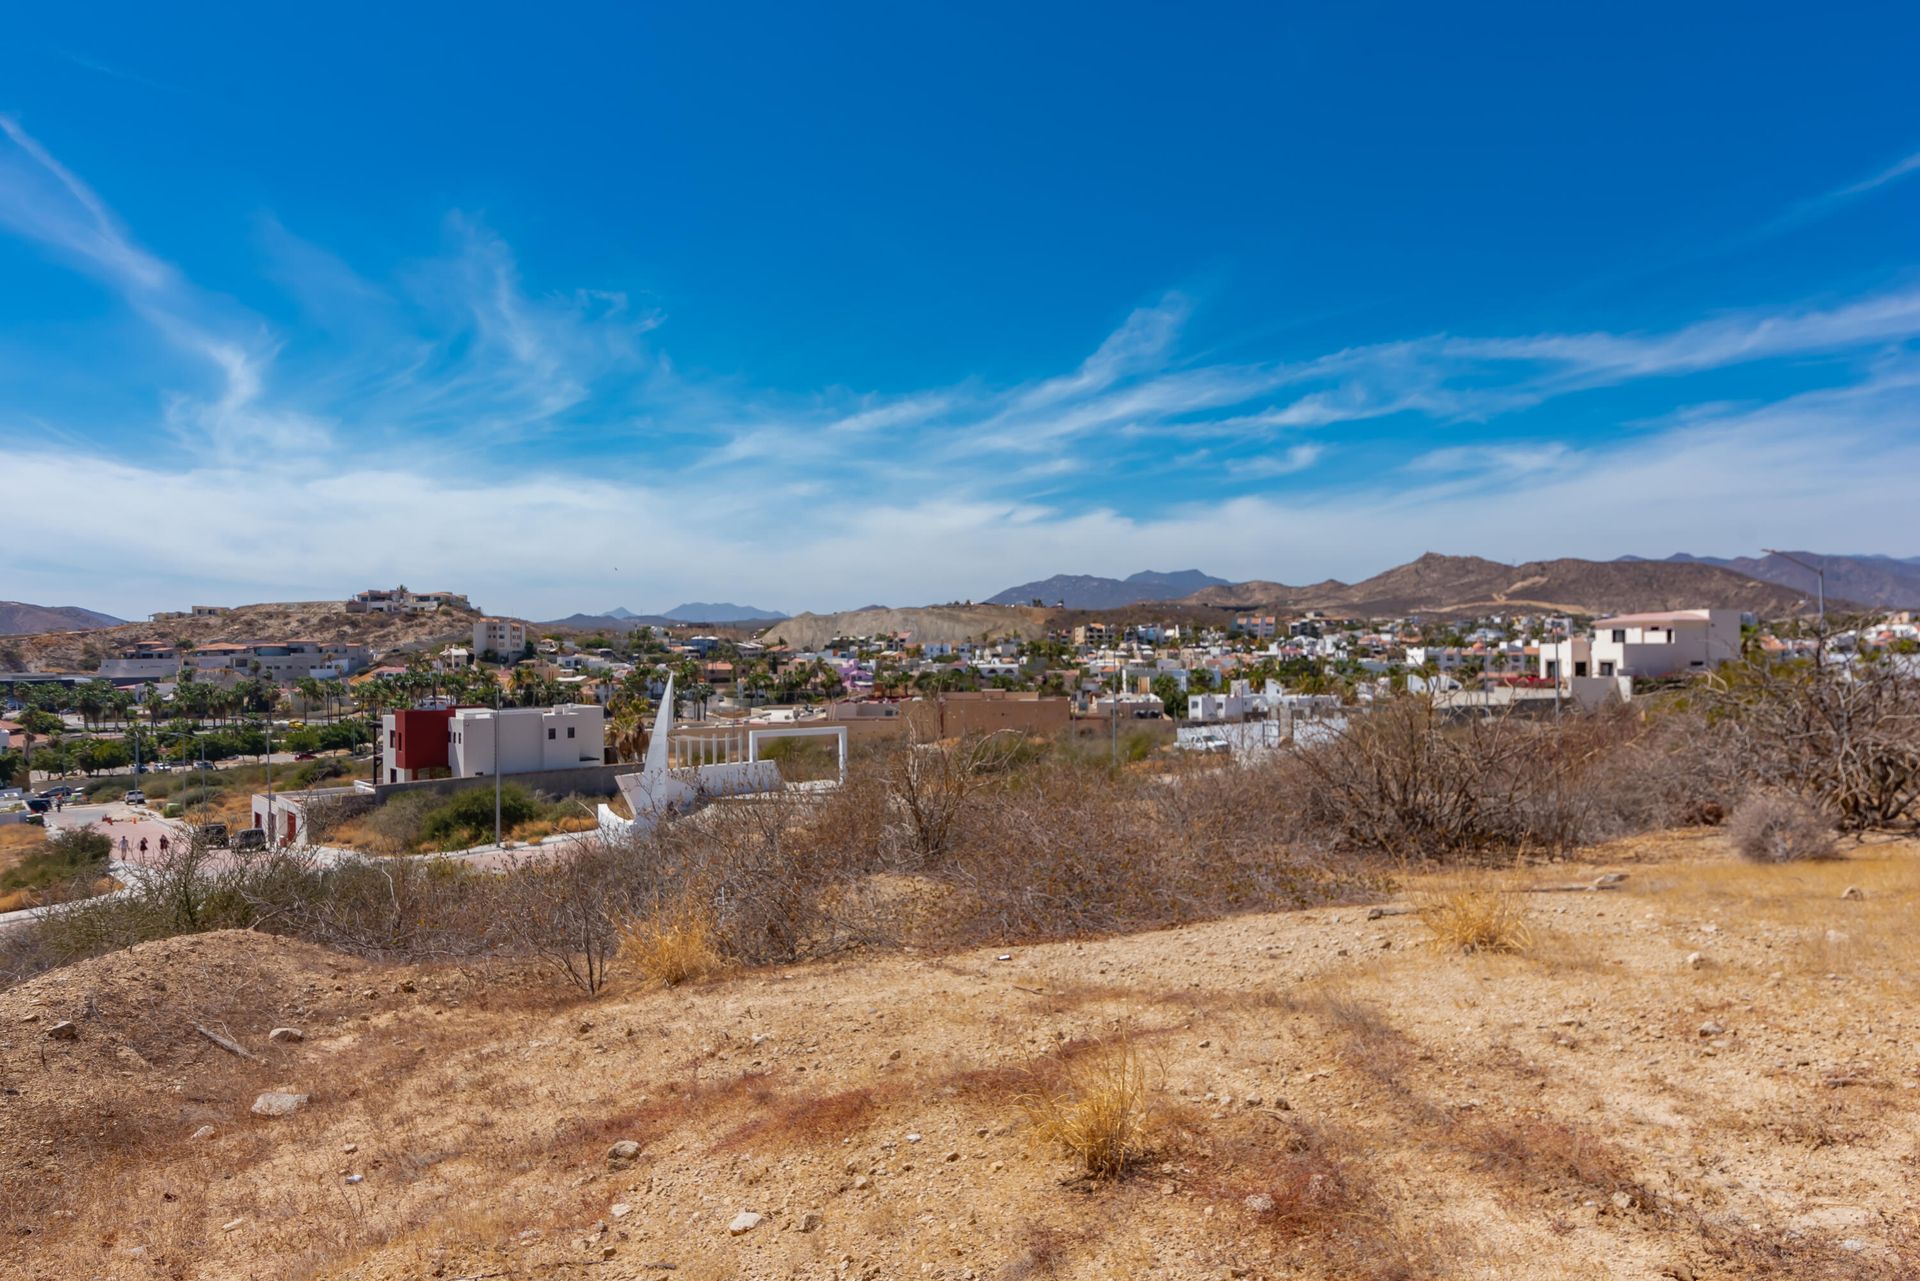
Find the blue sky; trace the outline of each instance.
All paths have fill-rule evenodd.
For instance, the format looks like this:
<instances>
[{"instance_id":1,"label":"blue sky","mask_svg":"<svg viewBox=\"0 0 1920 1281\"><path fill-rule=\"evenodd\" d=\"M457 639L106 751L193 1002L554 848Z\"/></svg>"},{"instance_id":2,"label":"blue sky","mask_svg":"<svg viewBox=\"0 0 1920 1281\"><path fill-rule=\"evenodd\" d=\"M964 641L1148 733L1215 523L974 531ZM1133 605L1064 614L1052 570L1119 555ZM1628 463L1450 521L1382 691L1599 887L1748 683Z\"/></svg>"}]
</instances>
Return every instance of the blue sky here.
<instances>
[{"instance_id":1,"label":"blue sky","mask_svg":"<svg viewBox=\"0 0 1920 1281\"><path fill-rule=\"evenodd\" d=\"M0 596L136 614L198 602L327 597L404 580L528 616L725 598L788 610L980 597L1033 576L1197 567L1231 578L1358 578L1431 549L1501 558L1750 553L1761 545L1919 555L1912 492L1920 467L1920 11L1910 5L1613 7L1556 15L1539 6L922 5L579 6L544 15L520 6L45 6L13 16L0 50L0 489L10 509Z\"/></svg>"}]
</instances>

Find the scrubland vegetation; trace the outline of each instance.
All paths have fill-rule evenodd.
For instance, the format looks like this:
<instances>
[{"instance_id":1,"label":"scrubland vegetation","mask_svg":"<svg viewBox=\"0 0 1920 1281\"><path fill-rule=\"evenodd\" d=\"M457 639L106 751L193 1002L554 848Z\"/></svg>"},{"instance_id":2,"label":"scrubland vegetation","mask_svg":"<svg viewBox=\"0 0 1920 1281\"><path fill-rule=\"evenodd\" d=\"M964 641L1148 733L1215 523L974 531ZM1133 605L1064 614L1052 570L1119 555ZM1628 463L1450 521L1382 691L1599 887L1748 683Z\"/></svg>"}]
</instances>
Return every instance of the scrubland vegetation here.
<instances>
[{"instance_id":1,"label":"scrubland vegetation","mask_svg":"<svg viewBox=\"0 0 1920 1281\"><path fill-rule=\"evenodd\" d=\"M1135 765L1012 737L920 744L860 755L845 790L709 805L646 839L486 875L444 858L318 866L296 851L167 869L150 884L12 939L0 1079L25 1092L0 1151L23 1191L6 1208L0 1263L22 1275L559 1276L931 1276L953 1280L1048 1276L1585 1277L1892 1279L1913 1274L1915 1243L1902 1215L1920 1187L1910 927L1920 896L1912 803L1894 810L1916 731L1905 704L1736 673L1661 706L1540 720L1443 721L1414 699L1357 719L1325 747L1244 766L1157 756ZM1805 733L1843 735L1848 768L1752 729L1801 716ZM312 1094L297 1115L269 1120L246 1113L256 1089ZM195 1025L234 1037L251 1059L216 1049ZM267 1040L280 1023L306 1026L304 1044Z\"/></svg>"}]
</instances>

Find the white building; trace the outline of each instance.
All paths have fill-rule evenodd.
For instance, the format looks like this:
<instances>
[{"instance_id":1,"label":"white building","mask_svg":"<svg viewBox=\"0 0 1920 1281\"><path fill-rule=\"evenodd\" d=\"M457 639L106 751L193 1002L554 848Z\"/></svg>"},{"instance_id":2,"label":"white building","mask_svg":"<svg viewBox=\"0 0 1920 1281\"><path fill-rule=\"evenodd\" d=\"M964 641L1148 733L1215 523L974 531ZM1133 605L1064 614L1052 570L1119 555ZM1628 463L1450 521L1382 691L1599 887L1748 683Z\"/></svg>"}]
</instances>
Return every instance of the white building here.
<instances>
[{"instance_id":1,"label":"white building","mask_svg":"<svg viewBox=\"0 0 1920 1281\"><path fill-rule=\"evenodd\" d=\"M420 613L435 612L444 607L469 608L467 598L461 594L449 592L413 593L403 585L394 589L371 589L360 592L346 602L345 610L349 613Z\"/></svg>"},{"instance_id":2,"label":"white building","mask_svg":"<svg viewBox=\"0 0 1920 1281\"><path fill-rule=\"evenodd\" d=\"M526 627L521 622L507 618L483 617L473 623L472 646L474 653L483 655L490 652L504 659L517 658L523 652L527 639Z\"/></svg>"},{"instance_id":3,"label":"white building","mask_svg":"<svg viewBox=\"0 0 1920 1281\"><path fill-rule=\"evenodd\" d=\"M551 708L458 708L448 720L448 769L454 777L505 775L576 768L604 763L605 711L598 704L568 704Z\"/></svg>"},{"instance_id":4,"label":"white building","mask_svg":"<svg viewBox=\"0 0 1920 1281\"><path fill-rule=\"evenodd\" d=\"M1595 622L1591 635L1540 645L1538 674L1547 679L1626 676L1648 678L1708 670L1740 657L1743 612L1729 609L1698 609L1617 616Z\"/></svg>"}]
</instances>

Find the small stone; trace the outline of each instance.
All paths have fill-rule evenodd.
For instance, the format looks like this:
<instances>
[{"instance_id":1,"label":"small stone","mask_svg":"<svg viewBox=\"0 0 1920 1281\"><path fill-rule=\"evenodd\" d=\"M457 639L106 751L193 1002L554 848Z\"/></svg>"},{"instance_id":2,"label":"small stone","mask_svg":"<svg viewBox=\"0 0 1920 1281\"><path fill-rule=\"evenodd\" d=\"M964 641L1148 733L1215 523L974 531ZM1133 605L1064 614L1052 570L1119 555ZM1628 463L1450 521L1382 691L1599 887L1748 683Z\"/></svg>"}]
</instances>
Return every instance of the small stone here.
<instances>
[{"instance_id":1,"label":"small stone","mask_svg":"<svg viewBox=\"0 0 1920 1281\"><path fill-rule=\"evenodd\" d=\"M193 1141L200 1141L213 1137L216 1132L214 1126L203 1124L194 1131L190 1137Z\"/></svg>"},{"instance_id":2,"label":"small stone","mask_svg":"<svg viewBox=\"0 0 1920 1281\"><path fill-rule=\"evenodd\" d=\"M1202 1039L1197 1044L1200 1049L1210 1048L1211 1044L1210 1039Z\"/></svg>"},{"instance_id":3,"label":"small stone","mask_svg":"<svg viewBox=\"0 0 1920 1281\"><path fill-rule=\"evenodd\" d=\"M824 1225L824 1217L820 1212L810 1211L803 1214L798 1225L798 1230L803 1233L812 1233Z\"/></svg>"},{"instance_id":4,"label":"small stone","mask_svg":"<svg viewBox=\"0 0 1920 1281\"><path fill-rule=\"evenodd\" d=\"M615 1257L618 1248L611 1244L606 1244L601 1247L600 1256L603 1260L609 1260Z\"/></svg>"},{"instance_id":5,"label":"small stone","mask_svg":"<svg viewBox=\"0 0 1920 1281\"><path fill-rule=\"evenodd\" d=\"M957 1151L950 1151L945 1154L944 1160L948 1163L958 1162L961 1158L961 1153Z\"/></svg>"},{"instance_id":6,"label":"small stone","mask_svg":"<svg viewBox=\"0 0 1920 1281\"><path fill-rule=\"evenodd\" d=\"M738 1236L750 1232L762 1224L765 1220L765 1216L756 1212L744 1211L735 1216L728 1225L728 1231L730 1235Z\"/></svg>"},{"instance_id":7,"label":"small stone","mask_svg":"<svg viewBox=\"0 0 1920 1281\"><path fill-rule=\"evenodd\" d=\"M1383 908L1377 906L1368 908L1365 916L1365 920L1372 921L1380 919L1385 916L1385 912Z\"/></svg>"},{"instance_id":8,"label":"small stone","mask_svg":"<svg viewBox=\"0 0 1920 1281\"><path fill-rule=\"evenodd\" d=\"M1623 1211L1631 1209L1633 1205L1633 1197L1625 1191L1616 1191L1611 1198L1612 1204L1617 1209Z\"/></svg>"},{"instance_id":9,"label":"small stone","mask_svg":"<svg viewBox=\"0 0 1920 1281\"><path fill-rule=\"evenodd\" d=\"M1011 961L1012 957L1011 954L999 954L996 960L1003 962Z\"/></svg>"},{"instance_id":10,"label":"small stone","mask_svg":"<svg viewBox=\"0 0 1920 1281\"><path fill-rule=\"evenodd\" d=\"M349 1185L357 1185L364 1182L364 1175L356 1173L345 1176L344 1182Z\"/></svg>"},{"instance_id":11,"label":"small stone","mask_svg":"<svg viewBox=\"0 0 1920 1281\"><path fill-rule=\"evenodd\" d=\"M47 1030L46 1035L49 1039L61 1041L74 1041L78 1039L79 1033L78 1027L70 1021L62 1020L50 1026Z\"/></svg>"},{"instance_id":12,"label":"small stone","mask_svg":"<svg viewBox=\"0 0 1920 1281\"><path fill-rule=\"evenodd\" d=\"M608 1161L616 1166L630 1163L638 1158L643 1150L638 1141L628 1140L621 1140L612 1144L608 1149L606 1155Z\"/></svg>"},{"instance_id":13,"label":"small stone","mask_svg":"<svg viewBox=\"0 0 1920 1281\"><path fill-rule=\"evenodd\" d=\"M1262 1215L1272 1213L1276 1204L1273 1198L1265 1194L1254 1194L1246 1197L1243 1203L1246 1209L1253 1213Z\"/></svg>"},{"instance_id":14,"label":"small stone","mask_svg":"<svg viewBox=\"0 0 1920 1281\"><path fill-rule=\"evenodd\" d=\"M612 1205L609 1212L611 1217L615 1219L623 1219L632 1213L632 1206L628 1203L623 1202Z\"/></svg>"},{"instance_id":15,"label":"small stone","mask_svg":"<svg viewBox=\"0 0 1920 1281\"><path fill-rule=\"evenodd\" d=\"M1593 882L1594 888L1607 888L1621 884L1628 878L1628 874L1623 872L1608 872L1600 875Z\"/></svg>"},{"instance_id":16,"label":"small stone","mask_svg":"<svg viewBox=\"0 0 1920 1281\"><path fill-rule=\"evenodd\" d=\"M1858 886L1848 886L1840 896L1842 900L1854 901L1865 900L1866 893Z\"/></svg>"},{"instance_id":17,"label":"small stone","mask_svg":"<svg viewBox=\"0 0 1920 1281\"><path fill-rule=\"evenodd\" d=\"M1866 1241L1858 1238L1844 1238L1839 1243L1840 1249L1853 1253L1863 1252L1867 1247Z\"/></svg>"},{"instance_id":18,"label":"small stone","mask_svg":"<svg viewBox=\"0 0 1920 1281\"><path fill-rule=\"evenodd\" d=\"M1698 1029L1698 1035L1704 1039L1723 1035L1726 1029L1718 1022L1710 1019L1702 1023Z\"/></svg>"},{"instance_id":19,"label":"small stone","mask_svg":"<svg viewBox=\"0 0 1920 1281\"><path fill-rule=\"evenodd\" d=\"M277 1117L290 1115L308 1102L310 1095L280 1091L270 1091L259 1094L250 1109L253 1114L268 1117Z\"/></svg>"},{"instance_id":20,"label":"small stone","mask_svg":"<svg viewBox=\"0 0 1920 1281\"><path fill-rule=\"evenodd\" d=\"M1685 961L1688 968L1696 970L1702 969L1707 963L1707 959L1703 953L1695 951L1688 954Z\"/></svg>"},{"instance_id":21,"label":"small stone","mask_svg":"<svg viewBox=\"0 0 1920 1281\"><path fill-rule=\"evenodd\" d=\"M378 998L378 993L376 989L368 988L361 993L363 999L374 1000Z\"/></svg>"},{"instance_id":22,"label":"small stone","mask_svg":"<svg viewBox=\"0 0 1920 1281\"><path fill-rule=\"evenodd\" d=\"M865 1190L871 1186L871 1181L869 1177L864 1175L854 1177L852 1185L856 1190Z\"/></svg>"},{"instance_id":23,"label":"small stone","mask_svg":"<svg viewBox=\"0 0 1920 1281\"><path fill-rule=\"evenodd\" d=\"M905 1135L906 1142L910 1144L916 1144L922 1141L923 1136L916 1132L911 1132Z\"/></svg>"},{"instance_id":24,"label":"small stone","mask_svg":"<svg viewBox=\"0 0 1920 1281\"><path fill-rule=\"evenodd\" d=\"M289 1027L276 1027L269 1032L268 1040L273 1043L285 1044L298 1043L304 1041L304 1034L300 1029Z\"/></svg>"},{"instance_id":25,"label":"small stone","mask_svg":"<svg viewBox=\"0 0 1920 1281\"><path fill-rule=\"evenodd\" d=\"M244 1220L240 1218L235 1218L222 1225L222 1232L232 1232L243 1226Z\"/></svg>"},{"instance_id":26,"label":"small stone","mask_svg":"<svg viewBox=\"0 0 1920 1281\"><path fill-rule=\"evenodd\" d=\"M357 1143L347 1142L340 1147L343 1154L351 1155L357 1152Z\"/></svg>"}]
</instances>

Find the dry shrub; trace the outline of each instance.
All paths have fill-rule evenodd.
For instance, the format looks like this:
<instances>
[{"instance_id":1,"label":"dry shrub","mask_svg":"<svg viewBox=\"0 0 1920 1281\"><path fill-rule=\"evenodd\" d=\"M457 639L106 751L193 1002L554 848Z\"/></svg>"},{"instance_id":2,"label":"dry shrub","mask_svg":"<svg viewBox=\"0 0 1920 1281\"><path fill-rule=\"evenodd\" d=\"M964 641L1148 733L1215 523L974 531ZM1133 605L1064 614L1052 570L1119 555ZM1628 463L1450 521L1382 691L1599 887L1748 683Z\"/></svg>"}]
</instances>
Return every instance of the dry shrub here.
<instances>
[{"instance_id":1,"label":"dry shrub","mask_svg":"<svg viewBox=\"0 0 1920 1281\"><path fill-rule=\"evenodd\" d=\"M619 960L650 980L665 986L674 986L715 973L725 964L718 946L712 909L706 904L685 896L646 915L627 920L619 925Z\"/></svg>"},{"instance_id":2,"label":"dry shrub","mask_svg":"<svg viewBox=\"0 0 1920 1281\"><path fill-rule=\"evenodd\" d=\"M1653 731L1643 719L1617 708L1539 720L1513 712L1452 716L1426 697L1408 695L1356 714L1321 740L1286 756L1287 791L1300 798L1298 824L1339 849L1402 861L1435 861L1498 857L1536 850L1557 851L1669 822L1684 800L1662 779L1672 771L1651 768Z\"/></svg>"},{"instance_id":3,"label":"dry shrub","mask_svg":"<svg viewBox=\"0 0 1920 1281\"><path fill-rule=\"evenodd\" d=\"M1535 940L1529 912L1520 893L1486 888L1460 888L1433 893L1424 899L1418 913L1430 932L1432 945L1440 951L1472 953L1515 953L1529 948Z\"/></svg>"},{"instance_id":4,"label":"dry shrub","mask_svg":"<svg viewBox=\"0 0 1920 1281\"><path fill-rule=\"evenodd\" d=\"M1834 858L1836 838L1833 823L1795 795L1778 792L1759 792L1748 797L1735 808L1727 823L1728 836L1737 852L1751 861L1772 863Z\"/></svg>"},{"instance_id":5,"label":"dry shrub","mask_svg":"<svg viewBox=\"0 0 1920 1281\"><path fill-rule=\"evenodd\" d=\"M1130 1037L1121 1037L1065 1064L1016 1100L1027 1118L1035 1142L1064 1149L1090 1178L1111 1179L1121 1176L1153 1150L1160 1120L1145 1058Z\"/></svg>"},{"instance_id":6,"label":"dry shrub","mask_svg":"<svg viewBox=\"0 0 1920 1281\"><path fill-rule=\"evenodd\" d=\"M1512 1120L1489 1121L1460 1131L1459 1144L1480 1168L1547 1192L1571 1188L1607 1197L1624 1192L1637 1205L1645 1205L1649 1199L1644 1188L1632 1178L1619 1154L1591 1133L1569 1124L1531 1117Z\"/></svg>"},{"instance_id":7,"label":"dry shrub","mask_svg":"<svg viewBox=\"0 0 1920 1281\"><path fill-rule=\"evenodd\" d=\"M1713 675L1701 701L1718 750L1702 755L1695 767L1718 772L1747 788L1757 785L1805 796L1847 832L1920 823L1920 678L1900 662L1867 656L1849 664L1759 659L1725 667Z\"/></svg>"}]
</instances>

